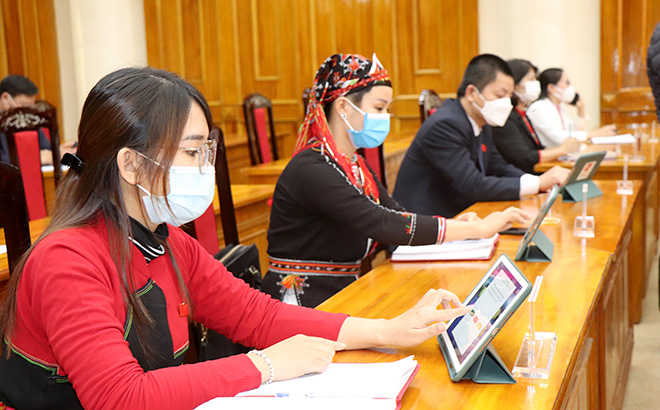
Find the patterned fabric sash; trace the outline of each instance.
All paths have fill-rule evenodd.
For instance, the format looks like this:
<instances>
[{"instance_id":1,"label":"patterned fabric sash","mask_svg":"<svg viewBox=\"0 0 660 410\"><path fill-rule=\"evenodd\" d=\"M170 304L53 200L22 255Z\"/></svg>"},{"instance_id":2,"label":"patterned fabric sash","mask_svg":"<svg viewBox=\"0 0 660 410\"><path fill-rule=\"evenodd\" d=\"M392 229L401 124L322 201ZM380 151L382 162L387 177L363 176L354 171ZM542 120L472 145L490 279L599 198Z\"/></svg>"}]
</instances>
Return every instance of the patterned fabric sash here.
<instances>
[{"instance_id":1,"label":"patterned fabric sash","mask_svg":"<svg viewBox=\"0 0 660 410\"><path fill-rule=\"evenodd\" d=\"M360 261L350 262L336 262L314 261L299 260L279 258L269 256L269 270L278 274L291 275L324 276L341 275L360 275Z\"/></svg>"}]
</instances>

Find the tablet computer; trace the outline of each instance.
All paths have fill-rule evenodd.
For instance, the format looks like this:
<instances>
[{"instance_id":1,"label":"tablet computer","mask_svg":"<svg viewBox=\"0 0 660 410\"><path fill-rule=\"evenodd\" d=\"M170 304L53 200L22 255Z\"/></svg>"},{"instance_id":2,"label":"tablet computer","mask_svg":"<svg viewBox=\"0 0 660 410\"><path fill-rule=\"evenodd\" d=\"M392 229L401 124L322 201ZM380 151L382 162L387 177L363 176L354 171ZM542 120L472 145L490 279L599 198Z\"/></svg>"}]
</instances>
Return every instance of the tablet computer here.
<instances>
[{"instance_id":1,"label":"tablet computer","mask_svg":"<svg viewBox=\"0 0 660 410\"><path fill-rule=\"evenodd\" d=\"M456 382L462 379L476 360L513 313L525 299L531 291L532 285L529 281L509 258L503 253L479 282L467 298L464 304L472 309L466 315L456 318L448 322L447 330L438 336L438 340L449 371L451 380Z\"/></svg>"},{"instance_id":2,"label":"tablet computer","mask_svg":"<svg viewBox=\"0 0 660 410\"><path fill-rule=\"evenodd\" d=\"M567 179L564 184L564 186L592 179L597 170L599 165L606 155L606 151L597 151L599 152L587 153L580 156L576 161Z\"/></svg>"},{"instance_id":3,"label":"tablet computer","mask_svg":"<svg viewBox=\"0 0 660 410\"><path fill-rule=\"evenodd\" d=\"M564 183L561 193L564 195L564 201L570 202L582 200L582 184L588 182L589 186L588 198L602 195L602 191L591 181L601 162L605 157L607 151L598 151L600 152L587 153L580 156L576 161L568 177Z\"/></svg>"},{"instance_id":4,"label":"tablet computer","mask_svg":"<svg viewBox=\"0 0 660 410\"><path fill-rule=\"evenodd\" d=\"M520 242L515 259L518 260L524 260L528 251L528 249L532 243L533 238L541 226L542 222L554 203L559 193L559 186L554 185L530 226Z\"/></svg>"}]
</instances>

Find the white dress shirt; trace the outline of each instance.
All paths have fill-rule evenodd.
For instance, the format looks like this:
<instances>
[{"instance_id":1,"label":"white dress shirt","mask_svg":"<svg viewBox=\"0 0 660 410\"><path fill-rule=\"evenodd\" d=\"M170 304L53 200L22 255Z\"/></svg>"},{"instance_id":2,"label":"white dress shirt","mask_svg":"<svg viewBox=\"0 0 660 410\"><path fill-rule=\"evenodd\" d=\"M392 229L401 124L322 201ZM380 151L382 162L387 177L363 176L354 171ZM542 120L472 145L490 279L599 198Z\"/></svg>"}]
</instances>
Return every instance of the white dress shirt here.
<instances>
[{"instance_id":1,"label":"white dress shirt","mask_svg":"<svg viewBox=\"0 0 660 410\"><path fill-rule=\"evenodd\" d=\"M547 148L551 148L561 145L565 139L571 136L579 140L586 140L586 132L583 131L586 124L586 119L580 119L577 124L570 115L565 112L563 104L556 105L547 97L536 101L528 107L526 113L528 118L531 122L543 146Z\"/></svg>"}]
</instances>

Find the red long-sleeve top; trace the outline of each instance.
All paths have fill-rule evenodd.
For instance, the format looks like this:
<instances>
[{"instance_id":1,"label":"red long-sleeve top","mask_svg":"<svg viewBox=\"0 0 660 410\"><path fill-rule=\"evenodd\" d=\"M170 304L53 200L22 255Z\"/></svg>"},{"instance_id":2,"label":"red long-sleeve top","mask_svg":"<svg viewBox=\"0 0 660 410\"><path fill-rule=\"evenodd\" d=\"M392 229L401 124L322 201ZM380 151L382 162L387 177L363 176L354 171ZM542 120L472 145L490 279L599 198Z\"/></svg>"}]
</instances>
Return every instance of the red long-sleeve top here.
<instances>
[{"instance_id":1,"label":"red long-sleeve top","mask_svg":"<svg viewBox=\"0 0 660 410\"><path fill-rule=\"evenodd\" d=\"M51 369L59 383L71 382L83 408L129 408L133 409L170 408L183 409L192 408L217 396L232 396L239 392L257 387L262 376L245 354L218 360L158 369L145 372L129 349L128 342L124 339L127 321L127 309L121 295L121 283L112 258L106 226L101 222L94 226L60 231L47 236L35 247L24 269L17 293L18 312L12 343L13 354L41 368ZM188 288L194 307L194 319L212 329L246 345L263 348L296 334L304 334L336 340L345 316L283 304L249 287L230 273L195 241L177 228L170 227L169 242ZM183 302L171 261L166 257L160 257L147 264L141 253L134 247L131 262L138 289L152 281L162 289L166 300L167 319L171 333L173 355L186 349L188 342L188 319L180 315L179 304ZM0 367L0 380L11 376L11 366ZM34 386L26 386L19 394L29 395ZM4 392L0 385L0 397L18 392Z\"/></svg>"}]
</instances>

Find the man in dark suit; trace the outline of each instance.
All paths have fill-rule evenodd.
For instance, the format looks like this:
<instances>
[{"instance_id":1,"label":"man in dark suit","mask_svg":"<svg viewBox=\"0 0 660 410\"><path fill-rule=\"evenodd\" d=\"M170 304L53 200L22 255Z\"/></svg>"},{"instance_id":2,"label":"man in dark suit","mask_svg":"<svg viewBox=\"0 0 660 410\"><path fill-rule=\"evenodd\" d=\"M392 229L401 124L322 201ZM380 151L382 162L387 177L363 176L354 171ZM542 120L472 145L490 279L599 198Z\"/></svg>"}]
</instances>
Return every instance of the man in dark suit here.
<instances>
[{"instance_id":1,"label":"man in dark suit","mask_svg":"<svg viewBox=\"0 0 660 410\"><path fill-rule=\"evenodd\" d=\"M31 80L26 77L18 75L8 75L0 81L0 113L19 107L31 107L35 105L38 88ZM52 163L52 156L50 150L50 143L42 131L38 132L42 163ZM0 161L9 163L10 159L6 136L4 133L0 133Z\"/></svg>"},{"instance_id":2,"label":"man in dark suit","mask_svg":"<svg viewBox=\"0 0 660 410\"><path fill-rule=\"evenodd\" d=\"M522 196L545 191L554 185L562 183L569 173L567 169L556 167L539 176L528 174L503 160L493 144L491 126L502 126L506 121L512 108L510 100L514 86L511 70L505 61L495 55L483 54L472 59L466 69L463 80L457 92L458 100L448 99L421 127L406 154L398 175L394 192L395 199L409 211L418 213L453 217L477 201L517 200Z\"/></svg>"}]
</instances>

